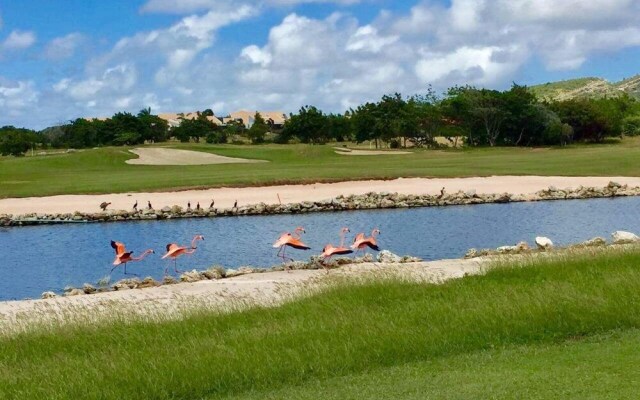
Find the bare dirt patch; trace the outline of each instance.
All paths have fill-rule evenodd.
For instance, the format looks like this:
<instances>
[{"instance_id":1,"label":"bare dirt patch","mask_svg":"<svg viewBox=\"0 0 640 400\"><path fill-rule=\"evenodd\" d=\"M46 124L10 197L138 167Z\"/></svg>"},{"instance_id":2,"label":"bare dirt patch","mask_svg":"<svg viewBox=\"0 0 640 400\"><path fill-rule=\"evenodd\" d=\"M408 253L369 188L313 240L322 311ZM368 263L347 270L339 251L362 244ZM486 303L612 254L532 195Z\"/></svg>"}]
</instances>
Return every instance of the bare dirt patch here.
<instances>
[{"instance_id":1,"label":"bare dirt patch","mask_svg":"<svg viewBox=\"0 0 640 400\"><path fill-rule=\"evenodd\" d=\"M138 158L127 160L126 163L136 165L200 165L219 164L242 163L254 163L267 162L263 160L257 160L227 157L214 154L196 151L172 149L166 148L136 148L129 151L139 156Z\"/></svg>"}]
</instances>

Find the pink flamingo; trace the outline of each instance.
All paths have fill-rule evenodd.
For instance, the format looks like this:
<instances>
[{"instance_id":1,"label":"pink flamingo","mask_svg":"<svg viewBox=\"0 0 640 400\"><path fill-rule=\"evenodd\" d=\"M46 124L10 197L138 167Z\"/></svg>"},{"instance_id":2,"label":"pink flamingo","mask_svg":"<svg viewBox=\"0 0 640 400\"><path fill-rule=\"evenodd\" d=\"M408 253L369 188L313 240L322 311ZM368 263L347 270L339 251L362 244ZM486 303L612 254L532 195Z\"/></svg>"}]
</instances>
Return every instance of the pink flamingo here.
<instances>
[{"instance_id":1,"label":"pink flamingo","mask_svg":"<svg viewBox=\"0 0 640 400\"><path fill-rule=\"evenodd\" d=\"M204 241L204 236L200 235L195 235L191 243L190 247L180 246L175 243L170 243L166 245L167 254L163 255L162 259L171 258L174 260L174 269L176 273L182 272L177 269L177 258L184 254L192 254L197 250L196 241L200 240ZM165 270L165 276L167 273L168 266Z\"/></svg>"},{"instance_id":2,"label":"pink flamingo","mask_svg":"<svg viewBox=\"0 0 640 400\"><path fill-rule=\"evenodd\" d=\"M111 242L111 246L115 251L116 255L112 265L114 265L110 272L111 273L114 269L120 265L124 264L124 274L128 274L126 268L128 262L132 262L139 261L143 260L148 254L152 254L155 252L151 249L146 250L138 257L132 257L133 251L127 252L126 248L124 244L120 242L116 242L112 240Z\"/></svg>"},{"instance_id":3,"label":"pink flamingo","mask_svg":"<svg viewBox=\"0 0 640 400\"><path fill-rule=\"evenodd\" d=\"M288 259L293 262L293 259L285 256L286 246L301 250L308 250L311 248L303 243L300 239L300 233L306 233L303 227L297 227L292 234L288 232L282 234L278 239L273 245L274 248L279 248L277 256L283 258L283 263Z\"/></svg>"},{"instance_id":4,"label":"pink flamingo","mask_svg":"<svg viewBox=\"0 0 640 400\"><path fill-rule=\"evenodd\" d=\"M331 244L327 244L323 249L321 256L323 257L323 261L323 266L327 266L324 262L330 258L335 255L344 255L354 253L351 249L344 247L345 234L350 232L349 228L346 227L341 229L340 234L341 239L339 247L335 247ZM327 271L328 274L328 268Z\"/></svg>"},{"instance_id":5,"label":"pink flamingo","mask_svg":"<svg viewBox=\"0 0 640 400\"><path fill-rule=\"evenodd\" d=\"M370 237L365 237L364 233L360 233L354 238L354 242L351 246L351 249L357 249L357 251L361 251L361 249L365 254L367 247L372 249L376 251L380 251L380 250L377 244L376 237L381 233L378 228L373 229Z\"/></svg>"}]
</instances>

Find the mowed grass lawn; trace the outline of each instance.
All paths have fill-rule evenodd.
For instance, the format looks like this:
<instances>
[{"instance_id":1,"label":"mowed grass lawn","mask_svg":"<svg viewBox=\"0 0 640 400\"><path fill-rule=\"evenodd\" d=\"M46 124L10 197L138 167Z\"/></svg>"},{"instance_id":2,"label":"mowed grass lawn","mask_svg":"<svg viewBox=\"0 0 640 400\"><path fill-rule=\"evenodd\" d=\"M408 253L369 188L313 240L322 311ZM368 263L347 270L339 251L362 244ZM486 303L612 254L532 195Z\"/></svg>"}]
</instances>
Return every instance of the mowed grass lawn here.
<instances>
[{"instance_id":1,"label":"mowed grass lawn","mask_svg":"<svg viewBox=\"0 0 640 400\"><path fill-rule=\"evenodd\" d=\"M402 177L462 177L466 176L511 175L620 176L640 176L640 139L626 139L620 143L600 145L585 145L562 148L490 148L440 151L416 150L411 155L354 156L337 155L331 145L266 145L252 146L192 144L175 144L168 147L209 152L226 156L267 160L265 164L236 164L193 166L143 166L126 164L125 160L137 157L124 148L109 148L91 149L69 154L16 158L0 157L0 197L19 197L52 195L56 194L105 193L132 191L154 191L234 185L238 186L362 179L384 179Z\"/></svg>"},{"instance_id":2,"label":"mowed grass lawn","mask_svg":"<svg viewBox=\"0 0 640 400\"><path fill-rule=\"evenodd\" d=\"M606 399L633 399L640 390L640 262L640 249L541 261L527 267L502 265L483 276L468 277L438 285L399 282L391 280L339 284L315 295L274 308L260 308L223 315L204 312L176 321L159 323L131 321L100 326L77 324L0 339L0 398L57 399L111 399L134 398L173 399L383 399L473 398L544 399L571 398Z\"/></svg>"}]
</instances>

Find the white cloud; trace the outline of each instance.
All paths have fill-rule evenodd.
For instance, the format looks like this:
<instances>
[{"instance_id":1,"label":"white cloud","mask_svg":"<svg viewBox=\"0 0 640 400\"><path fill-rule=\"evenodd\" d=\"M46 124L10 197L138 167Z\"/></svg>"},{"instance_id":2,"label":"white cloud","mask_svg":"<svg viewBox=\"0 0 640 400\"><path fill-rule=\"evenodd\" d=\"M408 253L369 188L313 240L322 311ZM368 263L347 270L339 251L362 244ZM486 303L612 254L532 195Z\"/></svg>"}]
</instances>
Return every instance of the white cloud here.
<instances>
[{"instance_id":1,"label":"white cloud","mask_svg":"<svg viewBox=\"0 0 640 400\"><path fill-rule=\"evenodd\" d=\"M399 40L399 36L395 35L386 37L380 37L376 28L370 25L366 25L357 29L353 35L349 40L346 47L347 51L361 51L375 53L379 53L385 46L390 45Z\"/></svg>"},{"instance_id":2,"label":"white cloud","mask_svg":"<svg viewBox=\"0 0 640 400\"><path fill-rule=\"evenodd\" d=\"M19 117L32 115L34 110L37 106L39 94L33 81L13 81L0 77L0 107L5 115L5 117L19 118Z\"/></svg>"},{"instance_id":3,"label":"white cloud","mask_svg":"<svg viewBox=\"0 0 640 400\"><path fill-rule=\"evenodd\" d=\"M51 60L60 60L69 58L73 56L76 50L81 44L85 42L85 36L79 33L72 33L64 36L55 38L48 43L44 51L44 58Z\"/></svg>"},{"instance_id":4,"label":"white cloud","mask_svg":"<svg viewBox=\"0 0 640 400\"><path fill-rule=\"evenodd\" d=\"M230 10L240 5L248 5L257 9L266 6L276 7L291 6L308 3L329 3L346 6L360 3L364 0L258 0L260 1L252 0L237 1L231 0L148 0L141 8L141 12L179 14L187 14L207 10L217 9L218 10L223 9Z\"/></svg>"},{"instance_id":5,"label":"white cloud","mask_svg":"<svg viewBox=\"0 0 640 400\"><path fill-rule=\"evenodd\" d=\"M0 46L0 49L5 50L19 50L28 48L32 46L36 41L36 37L35 33L31 31L27 31L13 30L3 42Z\"/></svg>"}]
</instances>

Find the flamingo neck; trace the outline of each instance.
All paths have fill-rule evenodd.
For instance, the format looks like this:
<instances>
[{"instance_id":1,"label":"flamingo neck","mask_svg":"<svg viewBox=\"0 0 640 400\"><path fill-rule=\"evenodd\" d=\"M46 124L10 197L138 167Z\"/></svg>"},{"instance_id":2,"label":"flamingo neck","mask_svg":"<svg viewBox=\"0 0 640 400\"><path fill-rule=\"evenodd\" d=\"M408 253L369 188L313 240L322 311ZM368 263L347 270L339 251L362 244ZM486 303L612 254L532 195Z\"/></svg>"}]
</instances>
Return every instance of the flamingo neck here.
<instances>
[{"instance_id":1,"label":"flamingo neck","mask_svg":"<svg viewBox=\"0 0 640 400\"><path fill-rule=\"evenodd\" d=\"M149 249L145 251L138 257L132 257L132 260L141 260L149 254L153 253L153 250Z\"/></svg>"},{"instance_id":2,"label":"flamingo neck","mask_svg":"<svg viewBox=\"0 0 640 400\"><path fill-rule=\"evenodd\" d=\"M198 239L197 235L196 237L194 237L191 243L191 247L192 249L196 249L197 248L196 244Z\"/></svg>"},{"instance_id":3,"label":"flamingo neck","mask_svg":"<svg viewBox=\"0 0 640 400\"><path fill-rule=\"evenodd\" d=\"M345 236L345 232L343 231L341 231L340 235L341 239L339 248L340 247L344 247Z\"/></svg>"},{"instance_id":4,"label":"flamingo neck","mask_svg":"<svg viewBox=\"0 0 640 400\"><path fill-rule=\"evenodd\" d=\"M373 238L377 238L376 237L378 233L376 229L374 229L371 234L372 239Z\"/></svg>"}]
</instances>

